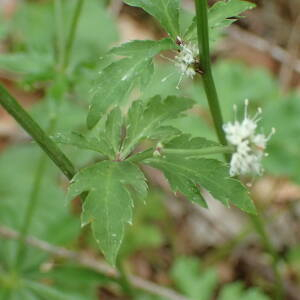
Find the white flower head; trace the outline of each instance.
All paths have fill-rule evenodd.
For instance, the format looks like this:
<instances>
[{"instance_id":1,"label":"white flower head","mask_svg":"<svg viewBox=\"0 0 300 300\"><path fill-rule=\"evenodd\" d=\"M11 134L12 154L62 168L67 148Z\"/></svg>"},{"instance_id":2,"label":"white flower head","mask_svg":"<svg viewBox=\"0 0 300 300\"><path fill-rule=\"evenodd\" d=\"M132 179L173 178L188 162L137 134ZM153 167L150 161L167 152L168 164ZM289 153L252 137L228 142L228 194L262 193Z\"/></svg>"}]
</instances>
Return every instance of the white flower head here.
<instances>
[{"instance_id":1,"label":"white flower head","mask_svg":"<svg viewBox=\"0 0 300 300\"><path fill-rule=\"evenodd\" d=\"M226 135L227 142L235 147L236 151L232 156L230 164L230 174L231 176L252 174L250 175L261 175L263 171L261 164L263 157L267 155L265 152L267 142L275 132L274 127L268 137L261 133L256 133L257 125L260 120L259 116L263 113L260 107L254 117L250 118L248 115L248 109L249 101L245 99L245 107L244 118L242 121L238 121L236 115L237 109L234 105L235 119L233 123L230 122L223 125L223 129Z\"/></svg>"},{"instance_id":2,"label":"white flower head","mask_svg":"<svg viewBox=\"0 0 300 300\"><path fill-rule=\"evenodd\" d=\"M193 78L197 72L201 73L201 71L197 65L199 64L199 50L196 44L189 42L183 41L178 35L176 43L179 48L176 56L172 59L169 58L162 55L161 56L174 64L179 69L180 73L180 77L178 83L176 87L178 89L184 77ZM178 72L174 72L163 78L161 82L165 82L170 76Z\"/></svg>"},{"instance_id":3,"label":"white flower head","mask_svg":"<svg viewBox=\"0 0 300 300\"><path fill-rule=\"evenodd\" d=\"M182 74L187 76L188 77L192 78L196 75L196 71L194 69L194 65L197 63L198 59L199 52L198 48L195 44L191 43L184 43L178 36L179 46L179 51L178 55L175 56L175 64L180 70Z\"/></svg>"},{"instance_id":4,"label":"white flower head","mask_svg":"<svg viewBox=\"0 0 300 300\"><path fill-rule=\"evenodd\" d=\"M177 37L177 43L179 47L179 51L178 53L175 57L175 66L179 68L181 74L177 88L179 88L179 86L184 76L189 77L187 78L192 78L196 75L195 66L198 62L199 52L198 46L190 42L186 43L182 41L180 37Z\"/></svg>"}]
</instances>

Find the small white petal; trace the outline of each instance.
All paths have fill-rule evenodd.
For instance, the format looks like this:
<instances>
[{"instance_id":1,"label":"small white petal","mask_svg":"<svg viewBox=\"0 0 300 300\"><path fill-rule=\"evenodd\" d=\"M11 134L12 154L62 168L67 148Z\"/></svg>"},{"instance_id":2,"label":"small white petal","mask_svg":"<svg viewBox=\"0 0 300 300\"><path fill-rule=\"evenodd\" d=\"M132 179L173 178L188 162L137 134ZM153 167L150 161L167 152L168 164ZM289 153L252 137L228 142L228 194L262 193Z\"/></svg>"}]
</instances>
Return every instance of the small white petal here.
<instances>
[{"instance_id":1,"label":"small white petal","mask_svg":"<svg viewBox=\"0 0 300 300\"><path fill-rule=\"evenodd\" d=\"M271 133L267 137L263 134L256 134L257 124L258 120L257 116L263 111L259 108L257 114L253 118L249 118L247 109L249 102L246 98L245 103L245 110L244 119L240 122L235 119L235 123L228 123L223 125L223 129L225 133L228 143L236 147L236 152L232 156L230 164L230 176L253 174L261 175L263 171L261 164L262 159L267 155L264 152L267 143L271 136L275 133L275 129L272 129ZM234 106L235 113L238 107Z\"/></svg>"},{"instance_id":2,"label":"small white petal","mask_svg":"<svg viewBox=\"0 0 300 300\"><path fill-rule=\"evenodd\" d=\"M181 75L180 79L180 83L184 76L191 78L192 78L196 75L196 71L194 69L194 64L196 63L199 52L197 46L191 43L187 43L189 44L181 44L180 47L180 51L176 57L175 55L175 64L180 70ZM178 83L177 88L179 85Z\"/></svg>"}]
</instances>

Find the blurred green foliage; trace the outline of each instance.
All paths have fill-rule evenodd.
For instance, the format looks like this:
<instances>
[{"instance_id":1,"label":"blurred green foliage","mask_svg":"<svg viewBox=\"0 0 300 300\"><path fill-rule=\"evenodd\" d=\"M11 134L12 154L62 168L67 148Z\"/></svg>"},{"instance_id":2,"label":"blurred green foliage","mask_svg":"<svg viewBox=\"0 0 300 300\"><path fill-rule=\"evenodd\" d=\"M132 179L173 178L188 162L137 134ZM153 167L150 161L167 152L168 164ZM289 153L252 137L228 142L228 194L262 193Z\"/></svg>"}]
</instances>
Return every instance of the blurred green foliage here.
<instances>
[{"instance_id":1,"label":"blurred green foliage","mask_svg":"<svg viewBox=\"0 0 300 300\"><path fill-rule=\"evenodd\" d=\"M300 184L300 121L300 96L296 91L283 95L278 86L278 82L266 70L258 68L250 68L238 62L220 60L213 66L225 121L232 120L233 116L232 104L237 104L241 107L245 98L249 98L252 112L259 107L263 108L262 124L266 133L274 126L278 132L272 138L268 146L269 157L265 159L266 172L275 176L284 176ZM0 40L8 40L8 52L0 54L0 68L13 74L22 88L36 90L49 86L56 76L57 41L55 37L54 12L52 2L43 2L23 1L13 19L8 22L0 15ZM57 131L75 129L83 130L88 104L90 88L101 63L100 58L104 56L111 45L119 40L116 21L109 15L102 1L89 0L85 2L72 55L72 62L67 71L69 75L67 85L71 92L59 109ZM15 292L11 299L96 299L96 289L110 280L105 277L80 267L59 262L48 272L41 271L43 265L52 261L48 255L38 250L28 247L22 277L17 279L10 271L14 264L17 242L0 239L0 299L7 290L2 287L14 287ZM40 152L35 145L19 145L10 147L0 155L0 223L20 231L24 210L28 202L35 169ZM80 229L78 217L64 201L64 181L50 162L43 180L42 193L30 232L33 235L54 244L76 248ZM146 99L158 94L164 97L171 94L189 96L197 101L198 107L187 116L169 123L188 133L215 139L209 116L204 92L200 82L184 81L180 90L174 90L179 78L173 67L157 58L154 76L150 84L140 92L141 98ZM141 203L137 204L134 225L129 228L121 252L126 258L140 250L150 251L163 245L167 238L160 228L159 224L166 222L166 214L161 204L161 194L154 192L147 199L147 208ZM211 299L219 285L219 279L215 268L204 269L198 259L193 257L177 257L170 275L176 287L191 299ZM257 289L245 289L241 283L233 283L224 285L218 296L218 300L265 300L270 299ZM32 108L32 115L46 128L54 110L53 98L49 92L44 99ZM96 157L66 147L65 149L79 165L85 165ZM300 250L296 247L289 251L288 262L295 265L295 271L300 274L299 262ZM69 1L63 8L67 21L64 27L69 28L75 1ZM142 294L136 297L137 300L163 300L157 297ZM87 239L88 246L93 247L94 243ZM173 73L166 81L162 82L163 78Z\"/></svg>"},{"instance_id":2,"label":"blurred green foliage","mask_svg":"<svg viewBox=\"0 0 300 300\"><path fill-rule=\"evenodd\" d=\"M198 258L192 257L178 257L173 266L171 273L174 282L179 289L192 300L209 300L214 298L219 282L217 270L213 267L205 268L201 266L201 262ZM255 288L245 289L242 283L238 282L233 282L235 283L226 284L222 287L217 298L219 300L238 300L242 299L251 300L270 300L270 298L263 294L259 289Z\"/></svg>"}]
</instances>

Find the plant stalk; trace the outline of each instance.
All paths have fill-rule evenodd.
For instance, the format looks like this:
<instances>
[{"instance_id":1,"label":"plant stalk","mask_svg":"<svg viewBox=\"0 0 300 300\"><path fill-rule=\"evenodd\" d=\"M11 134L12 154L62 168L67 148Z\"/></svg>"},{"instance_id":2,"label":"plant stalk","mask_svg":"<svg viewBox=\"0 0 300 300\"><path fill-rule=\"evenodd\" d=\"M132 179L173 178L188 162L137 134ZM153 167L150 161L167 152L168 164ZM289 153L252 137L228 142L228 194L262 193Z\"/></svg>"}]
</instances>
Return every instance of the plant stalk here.
<instances>
[{"instance_id":1,"label":"plant stalk","mask_svg":"<svg viewBox=\"0 0 300 300\"><path fill-rule=\"evenodd\" d=\"M22 226L20 232L20 238L18 241L18 246L17 250L15 266L16 266L16 271L19 272L23 265L24 260L26 253L26 245L25 241L31 226L34 215L36 211L42 186L43 180L47 165L47 157L43 152L39 159L36 170L33 184L29 199L29 202L26 208L25 214ZM48 132L51 135L55 130L57 122L57 115L51 119L49 127Z\"/></svg>"},{"instance_id":2,"label":"plant stalk","mask_svg":"<svg viewBox=\"0 0 300 300\"><path fill-rule=\"evenodd\" d=\"M2 105L19 123L33 138L70 180L75 175L75 169L72 164L64 154L60 150L57 146L39 126L30 116L8 92L4 87L0 85L0 102ZM37 207L43 179L47 163L46 155L42 154L38 162L33 185L28 205L26 208L23 224L21 228L17 251L15 266L17 273L22 267L22 263L23 263L26 251L25 239L29 231ZM63 21L62 4L61 0L55 0L55 10L56 28L58 47L58 55L57 62L59 67L58 74L63 74L69 63L69 59L73 44L80 14L83 2L83 0L78 1L72 21L71 29L68 38L67 45L65 41L63 29ZM52 134L55 129L57 121L57 115L51 119L50 126L48 133Z\"/></svg>"},{"instance_id":3,"label":"plant stalk","mask_svg":"<svg viewBox=\"0 0 300 300\"><path fill-rule=\"evenodd\" d=\"M18 272L22 267L26 251L26 245L25 240L30 228L32 221L33 217L37 207L42 184L43 180L43 175L45 171L47 163L47 158L43 152L39 159L32 188L29 199L29 202L26 208L25 214L22 226L20 232L20 237L18 241L17 251L15 265L15 271Z\"/></svg>"},{"instance_id":4,"label":"plant stalk","mask_svg":"<svg viewBox=\"0 0 300 300\"><path fill-rule=\"evenodd\" d=\"M225 135L222 127L223 123L223 120L218 97L213 77L211 66L209 39L208 10L208 5L207 0L195 0L196 13L199 51L201 68L204 73L202 76L204 87L208 101L209 106L218 138L221 144L226 145L227 143ZM253 216L255 215L250 216L251 220L265 247L265 248L273 258L272 266L275 278L275 286L274 291L276 300L283 300L284 298L282 279L278 268L279 257L265 229L265 226L260 215ZM226 155L226 160L230 161L230 156Z\"/></svg>"},{"instance_id":5,"label":"plant stalk","mask_svg":"<svg viewBox=\"0 0 300 300\"><path fill-rule=\"evenodd\" d=\"M0 84L0 103L7 112L14 117L14 118L20 125L35 141L64 174L68 179L72 179L76 172L75 168L71 162L56 144L49 137L30 115L29 115L17 101L14 97L11 96L4 86Z\"/></svg>"},{"instance_id":6,"label":"plant stalk","mask_svg":"<svg viewBox=\"0 0 300 300\"><path fill-rule=\"evenodd\" d=\"M127 271L125 268L124 264L125 262L123 258L121 257L120 256L117 260L117 268L119 272L120 275L119 282L125 294L130 297L130 299L134 298L134 294L135 295L133 287L129 279Z\"/></svg>"},{"instance_id":7,"label":"plant stalk","mask_svg":"<svg viewBox=\"0 0 300 300\"><path fill-rule=\"evenodd\" d=\"M65 42L64 24L63 11L63 7L62 0L55 0L54 3L54 10L55 20L56 32L57 52L57 60L59 72L63 70L65 55L66 51Z\"/></svg>"},{"instance_id":8,"label":"plant stalk","mask_svg":"<svg viewBox=\"0 0 300 300\"><path fill-rule=\"evenodd\" d=\"M266 227L262 218L261 215L256 216L252 215L250 217L255 228L258 234L259 234L264 247L269 254L271 255L272 259L272 268L274 275L275 286L274 291L274 300L283 300L284 298L284 287L279 268L279 263L280 261L279 256L266 230Z\"/></svg>"},{"instance_id":9,"label":"plant stalk","mask_svg":"<svg viewBox=\"0 0 300 300\"><path fill-rule=\"evenodd\" d=\"M227 143L224 132L222 127L223 123L223 120L219 103L219 100L212 73L211 64L210 53L209 38L208 15L208 9L207 0L195 0L197 22L198 42L199 51L200 57L200 62L201 68L204 73L202 76L204 87L208 102L211 113L215 127L216 132L219 140L222 145L227 145Z\"/></svg>"},{"instance_id":10,"label":"plant stalk","mask_svg":"<svg viewBox=\"0 0 300 300\"><path fill-rule=\"evenodd\" d=\"M78 0L75 9L74 14L72 19L70 31L66 42L66 47L64 61L63 66L63 70L65 70L69 64L70 59L72 52L73 47L75 39L76 32L78 27L78 24L82 9L84 2L84 0Z\"/></svg>"}]
</instances>

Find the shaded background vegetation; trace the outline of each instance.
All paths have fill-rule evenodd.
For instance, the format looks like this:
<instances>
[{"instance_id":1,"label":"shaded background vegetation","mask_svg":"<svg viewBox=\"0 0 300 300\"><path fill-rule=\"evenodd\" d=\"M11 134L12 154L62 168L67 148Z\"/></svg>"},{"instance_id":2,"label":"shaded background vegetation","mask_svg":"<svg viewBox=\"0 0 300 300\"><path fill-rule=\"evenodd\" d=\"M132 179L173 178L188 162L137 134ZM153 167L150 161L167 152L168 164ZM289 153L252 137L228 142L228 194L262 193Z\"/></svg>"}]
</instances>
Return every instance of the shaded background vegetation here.
<instances>
[{"instance_id":1,"label":"shaded background vegetation","mask_svg":"<svg viewBox=\"0 0 300 300\"><path fill-rule=\"evenodd\" d=\"M225 120L232 120L232 104L242 104L245 98L250 98L253 111L261 106L264 113L261 123L266 132L272 127L278 129L268 147L269 157L265 159L265 175L252 183L251 192L256 205L262 210L268 231L280 258L280 270L283 276L286 299L300 299L300 120L300 96L299 92L300 74L299 44L300 34L300 2L296 0L253 1L258 6L229 28L213 45L214 72ZM274 280L269 257L246 216L238 210L228 209L211 199L208 210L197 208L179 196L171 193L161 174L149 169L147 173L152 186L147 205L139 204L136 208L134 225L128 228L125 241L121 252L131 273L137 276L174 289L189 299L197 300L274 299L272 285ZM55 61L59 48L53 16L53 1L29 1L1 0L0 33L0 79L42 125L46 129L55 111L58 90L51 88L57 68ZM56 132L85 128L85 116L88 108L90 87L104 61L100 59L112 45L133 39L161 39L164 33L156 22L141 10L127 6L118 1L89 0L84 4L68 72L69 95L60 107ZM117 282L106 274L88 268L75 260L71 260L28 246L22 281L6 271L14 264L17 242L0 230L0 287L14 287L19 293L14 299L126 299ZM29 197L40 150L4 111L0 110L0 228L10 228L20 232L25 208ZM51 244L65 247L102 260L88 228L80 229L79 217L80 201L74 201L71 207L66 206L64 200L65 181L49 161L43 181L43 189L30 234ZM130 98L175 94L191 96L199 105L185 117L174 122L184 132L216 139L200 80L184 81L179 90L174 89L179 78L175 75L162 83L164 77L176 69L163 57L157 57L154 79L141 93L134 91ZM86 165L94 156L65 147L65 150L80 167ZM65 28L69 27L75 1L66 1L64 6ZM136 299L167 299L141 292L136 294ZM189 15L193 10L193 1L183 0L182 4ZM24 281L30 291L21 289Z\"/></svg>"}]
</instances>

